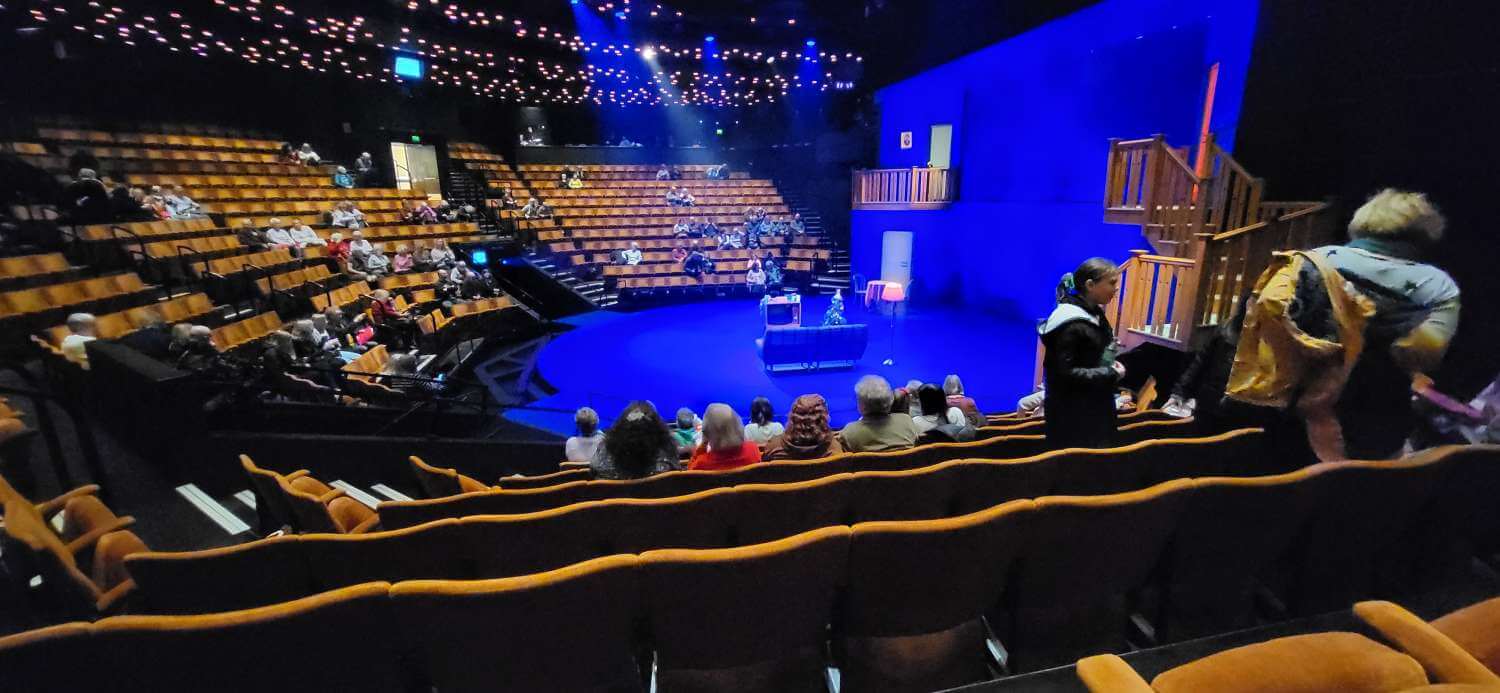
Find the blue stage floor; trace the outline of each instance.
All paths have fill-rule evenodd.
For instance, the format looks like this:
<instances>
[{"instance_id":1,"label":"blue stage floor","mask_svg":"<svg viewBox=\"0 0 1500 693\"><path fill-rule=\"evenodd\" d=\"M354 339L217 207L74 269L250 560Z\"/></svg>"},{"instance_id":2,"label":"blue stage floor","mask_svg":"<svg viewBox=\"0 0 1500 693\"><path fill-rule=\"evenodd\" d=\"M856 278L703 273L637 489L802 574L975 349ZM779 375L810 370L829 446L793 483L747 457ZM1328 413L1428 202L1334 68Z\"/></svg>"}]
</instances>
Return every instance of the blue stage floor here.
<instances>
[{"instance_id":1,"label":"blue stage floor","mask_svg":"<svg viewBox=\"0 0 1500 693\"><path fill-rule=\"evenodd\" d=\"M987 411L1011 410L1017 398L1029 392L1035 357L1035 322L1003 319L967 311L936 308L914 308L897 323L893 351L889 324L883 315L850 312L850 322L867 322L872 327L869 348L854 368L810 373L766 374L753 343L763 332L757 301L745 299L666 306L633 313L596 312L565 320L576 327L544 346L536 365L541 376L558 389L558 393L506 414L509 419L565 435L573 433L572 410L587 405L598 411L605 424L632 399L650 399L669 422L678 408L686 405L700 414L709 403L726 402L744 417L754 396L768 396L782 421L792 400L804 393L819 393L828 398L835 427L857 417L852 387L859 377L872 373L886 377L896 388L913 378L940 384L946 373L959 373L969 394ZM804 324L818 324L828 305L828 296L805 297ZM880 364L894 352L895 366Z\"/></svg>"}]
</instances>

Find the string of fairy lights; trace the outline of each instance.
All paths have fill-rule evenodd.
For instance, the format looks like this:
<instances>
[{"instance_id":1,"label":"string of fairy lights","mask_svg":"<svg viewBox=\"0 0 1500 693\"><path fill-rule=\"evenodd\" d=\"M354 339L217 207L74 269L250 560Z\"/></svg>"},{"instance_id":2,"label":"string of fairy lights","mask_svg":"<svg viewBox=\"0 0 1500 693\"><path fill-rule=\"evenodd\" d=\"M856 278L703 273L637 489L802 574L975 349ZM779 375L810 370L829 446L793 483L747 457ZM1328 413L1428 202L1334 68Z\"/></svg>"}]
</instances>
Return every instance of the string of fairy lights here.
<instances>
[{"instance_id":1,"label":"string of fairy lights","mask_svg":"<svg viewBox=\"0 0 1500 693\"><path fill-rule=\"evenodd\" d=\"M672 61L703 60L702 46L689 49L660 44L600 46L576 36L566 37L542 25L479 10L470 12L449 2L440 9L478 28L494 26L522 40L532 36L577 54L638 55L644 60L637 69L565 62L430 39L408 26L378 26L364 17L303 16L287 5L256 0L214 0L208 8L224 16L190 17L175 9L164 14L127 7L133 0L39 0L25 17L36 28L72 33L132 47L151 46L201 58L233 58L254 65L346 76L359 81L396 84L406 81L391 70L390 56L394 51L428 59L427 82L484 97L530 104L586 104L625 106L681 105L727 107L773 103L797 89L829 90L834 82L832 63L863 60L852 53L711 49L710 57L738 59L737 68L710 70L674 69ZM784 75L776 68L778 62L817 68ZM239 18L247 32L224 30L224 17Z\"/></svg>"}]
</instances>

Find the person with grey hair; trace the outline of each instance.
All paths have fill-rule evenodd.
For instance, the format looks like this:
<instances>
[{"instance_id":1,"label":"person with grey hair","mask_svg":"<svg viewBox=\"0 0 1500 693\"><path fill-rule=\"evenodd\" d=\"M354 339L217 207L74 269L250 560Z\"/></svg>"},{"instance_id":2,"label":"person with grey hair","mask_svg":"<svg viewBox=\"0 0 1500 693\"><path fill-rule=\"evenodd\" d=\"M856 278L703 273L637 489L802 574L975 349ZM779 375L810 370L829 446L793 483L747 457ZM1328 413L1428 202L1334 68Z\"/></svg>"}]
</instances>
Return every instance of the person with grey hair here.
<instances>
[{"instance_id":1,"label":"person with grey hair","mask_svg":"<svg viewBox=\"0 0 1500 693\"><path fill-rule=\"evenodd\" d=\"M375 170L375 164L371 155L369 152L363 152L356 159L354 163L356 176L360 187L372 187Z\"/></svg>"},{"instance_id":2,"label":"person with grey hair","mask_svg":"<svg viewBox=\"0 0 1500 693\"><path fill-rule=\"evenodd\" d=\"M93 314L80 312L69 315L66 321L70 334L63 338L60 345L60 351L65 359L85 369L89 367L88 358L85 345L97 338L96 318Z\"/></svg>"},{"instance_id":3,"label":"person with grey hair","mask_svg":"<svg viewBox=\"0 0 1500 693\"><path fill-rule=\"evenodd\" d=\"M73 222L79 224L103 223L110 221L112 209L109 193L92 168L80 168L75 180L65 188L62 199L65 215Z\"/></svg>"},{"instance_id":4,"label":"person with grey hair","mask_svg":"<svg viewBox=\"0 0 1500 693\"><path fill-rule=\"evenodd\" d=\"M973 399L966 395L962 381L957 374L950 374L945 377L943 384L943 391L950 406L958 408L964 415L969 424L977 428L985 424L985 417Z\"/></svg>"},{"instance_id":5,"label":"person with grey hair","mask_svg":"<svg viewBox=\"0 0 1500 693\"><path fill-rule=\"evenodd\" d=\"M599 418L597 412L589 407L581 407L575 413L574 419L578 434L567 439L565 443L565 459L570 462L588 462L592 459L599 444L604 439L604 434L599 429Z\"/></svg>"},{"instance_id":6,"label":"person with grey hair","mask_svg":"<svg viewBox=\"0 0 1500 693\"><path fill-rule=\"evenodd\" d=\"M761 462L760 446L752 440L746 439L742 419L728 404L713 403L705 411L703 421L702 442L694 452L687 467L691 470L719 471L739 468Z\"/></svg>"},{"instance_id":7,"label":"person with grey hair","mask_svg":"<svg viewBox=\"0 0 1500 693\"><path fill-rule=\"evenodd\" d=\"M921 408L917 398L917 391L924 383L918 379L910 379L901 390L905 392L908 404L907 413L914 418L922 414ZM899 391L897 395L899 398Z\"/></svg>"},{"instance_id":8,"label":"person with grey hair","mask_svg":"<svg viewBox=\"0 0 1500 693\"><path fill-rule=\"evenodd\" d=\"M917 437L911 416L906 413L891 413L890 408L895 395L888 381L877 375L866 375L855 384L855 398L862 418L846 425L840 432L846 451L856 452L892 450L910 448L915 444Z\"/></svg>"},{"instance_id":9,"label":"person with grey hair","mask_svg":"<svg viewBox=\"0 0 1500 693\"><path fill-rule=\"evenodd\" d=\"M1355 212L1348 227L1350 242L1341 246L1326 246L1314 250L1373 304L1374 310L1364 329L1364 346L1333 408L1343 432L1345 454L1352 459L1384 459L1399 454L1415 423L1411 391L1412 376L1433 372L1441 363L1459 323L1460 289L1446 272L1423 261L1441 239L1447 221L1424 194L1387 188L1377 193Z\"/></svg>"}]
</instances>

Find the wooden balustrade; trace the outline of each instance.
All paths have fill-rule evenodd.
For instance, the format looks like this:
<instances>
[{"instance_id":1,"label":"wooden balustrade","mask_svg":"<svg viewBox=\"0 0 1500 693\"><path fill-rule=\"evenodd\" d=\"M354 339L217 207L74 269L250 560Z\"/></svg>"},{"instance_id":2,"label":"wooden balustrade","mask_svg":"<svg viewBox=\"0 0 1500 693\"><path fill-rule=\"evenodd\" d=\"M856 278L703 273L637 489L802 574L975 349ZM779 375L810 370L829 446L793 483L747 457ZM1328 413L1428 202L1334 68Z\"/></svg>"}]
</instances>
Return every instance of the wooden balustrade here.
<instances>
[{"instance_id":1,"label":"wooden balustrade","mask_svg":"<svg viewBox=\"0 0 1500 693\"><path fill-rule=\"evenodd\" d=\"M1338 242L1338 235L1331 208L1327 203L1282 203L1275 211L1290 209L1296 210L1256 224L1205 237L1202 259L1203 268L1198 304L1201 308L1197 323L1201 325L1216 325L1228 320L1236 302L1254 288L1254 284L1270 262L1273 252L1295 249L1307 249Z\"/></svg>"},{"instance_id":2,"label":"wooden balustrade","mask_svg":"<svg viewBox=\"0 0 1500 693\"><path fill-rule=\"evenodd\" d=\"M1221 148L1210 138L1208 144L1211 154L1208 164L1209 168L1206 178L1211 179L1204 205L1207 209L1205 226L1213 232L1223 232L1243 228L1262 221L1261 206L1264 184L1262 179L1252 176L1226 151Z\"/></svg>"},{"instance_id":3,"label":"wooden balustrade","mask_svg":"<svg viewBox=\"0 0 1500 693\"><path fill-rule=\"evenodd\" d=\"M943 208L955 201L957 196L957 178L955 170L944 168L913 168L900 169L878 169L856 170L852 172L851 201L852 209L904 209L911 210Z\"/></svg>"},{"instance_id":4,"label":"wooden balustrade","mask_svg":"<svg viewBox=\"0 0 1500 693\"><path fill-rule=\"evenodd\" d=\"M1133 251L1133 257L1121 266L1120 289L1116 299L1106 307L1106 313L1115 328L1117 337L1127 348L1149 341L1180 349L1188 344L1195 326L1195 305L1198 263L1193 259L1154 255L1142 250Z\"/></svg>"}]
</instances>

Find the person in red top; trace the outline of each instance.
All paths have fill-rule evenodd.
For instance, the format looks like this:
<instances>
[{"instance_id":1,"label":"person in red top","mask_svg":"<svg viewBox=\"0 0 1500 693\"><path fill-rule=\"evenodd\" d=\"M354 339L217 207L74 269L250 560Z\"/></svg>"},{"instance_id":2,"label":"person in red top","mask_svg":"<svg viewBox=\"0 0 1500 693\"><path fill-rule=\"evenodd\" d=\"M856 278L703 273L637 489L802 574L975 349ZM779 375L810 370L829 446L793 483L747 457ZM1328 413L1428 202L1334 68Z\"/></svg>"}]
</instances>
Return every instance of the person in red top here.
<instances>
[{"instance_id":1,"label":"person in red top","mask_svg":"<svg viewBox=\"0 0 1500 693\"><path fill-rule=\"evenodd\" d=\"M742 419L728 404L716 403L710 405L704 413L702 430L703 442L692 454L689 464L689 470L723 471L746 466L759 462L761 458L759 447L756 443L745 438Z\"/></svg>"},{"instance_id":2,"label":"person in red top","mask_svg":"<svg viewBox=\"0 0 1500 693\"><path fill-rule=\"evenodd\" d=\"M327 244L327 249L328 255L334 259L341 265L347 262L350 256L350 247L349 242L344 239L341 233L336 232L331 235Z\"/></svg>"}]
</instances>

